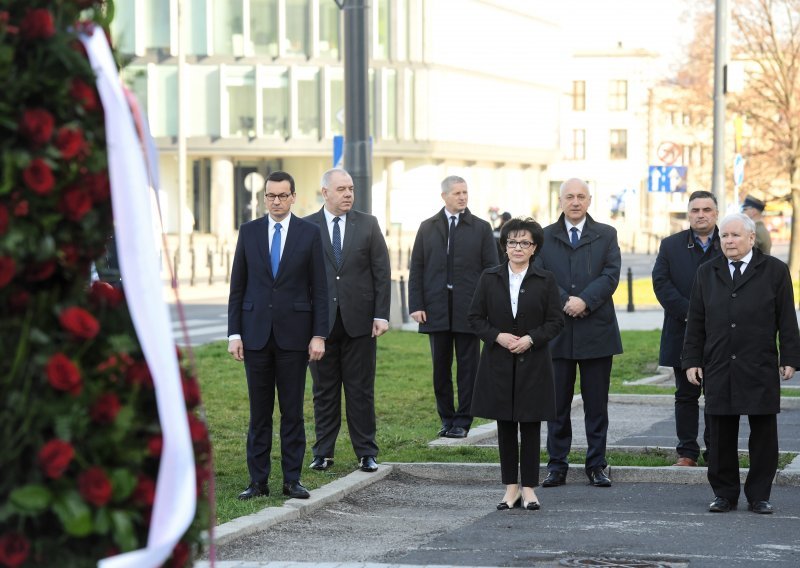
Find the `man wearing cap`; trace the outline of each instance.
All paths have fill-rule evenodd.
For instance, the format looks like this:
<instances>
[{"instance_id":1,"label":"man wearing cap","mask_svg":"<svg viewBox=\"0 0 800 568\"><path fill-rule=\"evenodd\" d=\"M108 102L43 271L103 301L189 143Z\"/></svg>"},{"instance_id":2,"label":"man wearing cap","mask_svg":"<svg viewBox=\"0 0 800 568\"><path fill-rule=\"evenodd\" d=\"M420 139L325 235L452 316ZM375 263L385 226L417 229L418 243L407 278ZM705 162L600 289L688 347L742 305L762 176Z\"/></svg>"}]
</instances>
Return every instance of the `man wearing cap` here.
<instances>
[{"instance_id":1,"label":"man wearing cap","mask_svg":"<svg viewBox=\"0 0 800 568\"><path fill-rule=\"evenodd\" d=\"M757 198L747 195L742 205L742 212L754 221L755 225L755 247L765 254L770 254L771 248L771 238L768 230L763 221L763 212L765 208L765 203Z\"/></svg>"}]
</instances>

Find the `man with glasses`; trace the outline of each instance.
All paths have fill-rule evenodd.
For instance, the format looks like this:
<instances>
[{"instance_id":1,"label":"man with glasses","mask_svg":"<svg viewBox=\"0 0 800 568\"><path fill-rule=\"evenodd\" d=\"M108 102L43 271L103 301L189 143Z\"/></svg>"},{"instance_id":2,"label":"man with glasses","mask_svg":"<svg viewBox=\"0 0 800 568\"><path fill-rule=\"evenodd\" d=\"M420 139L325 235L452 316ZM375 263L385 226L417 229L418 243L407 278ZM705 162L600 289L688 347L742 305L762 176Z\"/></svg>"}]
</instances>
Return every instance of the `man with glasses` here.
<instances>
[{"instance_id":1,"label":"man with glasses","mask_svg":"<svg viewBox=\"0 0 800 568\"><path fill-rule=\"evenodd\" d=\"M612 226L597 222L587 213L592 199L587 183L573 177L562 184L560 190L561 215L557 221L544 229L544 245L534 264L553 273L557 281L565 315L565 328L549 345L554 373L557 419L548 422L547 450L549 455L548 474L541 486L550 487L563 485L566 481L572 437L570 413L577 368L580 368L580 390L584 408L587 445L585 471L591 485L598 487L610 487L612 482L605 471L607 464L605 455L608 424L608 395L613 356L623 352L612 296L619 282L622 261L616 231Z\"/></svg>"},{"instance_id":2,"label":"man with glasses","mask_svg":"<svg viewBox=\"0 0 800 568\"><path fill-rule=\"evenodd\" d=\"M235 360L244 362L250 406L250 422L247 439L247 462L251 484L237 497L242 500L269 495L268 482L271 464L272 420L275 392L277 388L281 420L280 430L284 495L294 498L309 498L309 493L299 480L306 445L303 415L303 405L306 369L309 361L318 361L324 354L328 323L327 287L322 245L318 227L291 214L291 207L295 200L295 187L293 177L286 172L276 171L268 175L265 192L266 217L243 224L240 228L231 274L228 313L229 352Z\"/></svg>"},{"instance_id":3,"label":"man with glasses","mask_svg":"<svg viewBox=\"0 0 800 568\"><path fill-rule=\"evenodd\" d=\"M468 323L467 314L479 277L483 270L498 264L498 253L490 224L472 215L467 207L468 191L465 180L457 176L449 176L441 182L441 195L445 206L432 217L422 223L417 233L411 256L409 279L409 310L411 318L419 324L419 332L429 334L433 366L433 380L437 409L441 422L438 437L465 438L472 424L471 403L479 356L479 340ZM454 403L452 368L454 349L457 365L458 408Z\"/></svg>"}]
</instances>

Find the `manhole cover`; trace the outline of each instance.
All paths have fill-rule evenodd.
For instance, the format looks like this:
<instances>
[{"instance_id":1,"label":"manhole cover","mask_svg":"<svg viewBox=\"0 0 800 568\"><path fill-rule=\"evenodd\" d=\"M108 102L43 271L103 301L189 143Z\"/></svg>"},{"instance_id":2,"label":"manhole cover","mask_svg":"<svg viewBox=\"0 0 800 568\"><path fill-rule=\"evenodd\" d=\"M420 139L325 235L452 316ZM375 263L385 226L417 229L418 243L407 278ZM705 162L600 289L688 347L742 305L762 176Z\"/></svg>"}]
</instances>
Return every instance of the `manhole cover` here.
<instances>
[{"instance_id":1,"label":"manhole cover","mask_svg":"<svg viewBox=\"0 0 800 568\"><path fill-rule=\"evenodd\" d=\"M674 564L649 560L645 560L610 558L570 558L562 559L559 564L562 566L579 567L594 567L617 568L672 568Z\"/></svg>"}]
</instances>

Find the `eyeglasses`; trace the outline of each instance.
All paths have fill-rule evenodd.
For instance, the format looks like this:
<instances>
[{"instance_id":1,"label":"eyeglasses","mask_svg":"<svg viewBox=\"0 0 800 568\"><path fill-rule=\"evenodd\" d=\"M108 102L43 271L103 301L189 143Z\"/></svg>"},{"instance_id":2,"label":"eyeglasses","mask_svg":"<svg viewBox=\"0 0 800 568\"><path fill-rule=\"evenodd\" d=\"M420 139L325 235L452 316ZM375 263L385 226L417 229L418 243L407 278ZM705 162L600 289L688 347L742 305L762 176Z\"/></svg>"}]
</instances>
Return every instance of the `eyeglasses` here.
<instances>
[{"instance_id":1,"label":"eyeglasses","mask_svg":"<svg viewBox=\"0 0 800 568\"><path fill-rule=\"evenodd\" d=\"M531 247L534 243L530 241L522 241L508 240L506 246L508 249L513 249L518 247L522 249L527 249Z\"/></svg>"},{"instance_id":2,"label":"eyeglasses","mask_svg":"<svg viewBox=\"0 0 800 568\"><path fill-rule=\"evenodd\" d=\"M265 197L268 202L273 202L276 198L281 201L279 202L284 202L289 198L291 194L283 193L279 194L275 194L269 193L265 195Z\"/></svg>"}]
</instances>

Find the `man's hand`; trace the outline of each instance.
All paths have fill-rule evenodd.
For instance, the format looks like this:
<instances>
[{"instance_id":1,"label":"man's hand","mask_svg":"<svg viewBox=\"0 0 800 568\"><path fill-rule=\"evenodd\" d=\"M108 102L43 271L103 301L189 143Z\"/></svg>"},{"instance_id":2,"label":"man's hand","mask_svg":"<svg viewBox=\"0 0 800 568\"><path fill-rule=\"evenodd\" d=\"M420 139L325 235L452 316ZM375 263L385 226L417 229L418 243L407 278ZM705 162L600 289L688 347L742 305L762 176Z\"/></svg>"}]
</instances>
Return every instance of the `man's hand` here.
<instances>
[{"instance_id":1,"label":"man's hand","mask_svg":"<svg viewBox=\"0 0 800 568\"><path fill-rule=\"evenodd\" d=\"M410 317L416 322L420 324L425 323L426 323L427 318L426 313L424 310L420 310L414 312L410 314Z\"/></svg>"},{"instance_id":2,"label":"man's hand","mask_svg":"<svg viewBox=\"0 0 800 568\"><path fill-rule=\"evenodd\" d=\"M379 337L384 334L388 330L389 326L387 321L381 320L373 320L372 333L372 337Z\"/></svg>"},{"instance_id":3,"label":"man's hand","mask_svg":"<svg viewBox=\"0 0 800 568\"><path fill-rule=\"evenodd\" d=\"M510 351L512 350L512 346L516 345L516 343L519 339L519 337L515 335L508 333L499 333L495 341L500 345Z\"/></svg>"},{"instance_id":4,"label":"man's hand","mask_svg":"<svg viewBox=\"0 0 800 568\"><path fill-rule=\"evenodd\" d=\"M572 317L586 317L581 315L587 310L587 305L580 297L570 296L563 309L566 314Z\"/></svg>"},{"instance_id":5,"label":"man's hand","mask_svg":"<svg viewBox=\"0 0 800 568\"><path fill-rule=\"evenodd\" d=\"M311 361L316 361L320 360L323 356L325 352L325 343L323 338L317 337L313 337L310 342L308 347L309 359Z\"/></svg>"},{"instance_id":6,"label":"man's hand","mask_svg":"<svg viewBox=\"0 0 800 568\"><path fill-rule=\"evenodd\" d=\"M512 342L509 348L510 351L515 354L520 354L525 352L529 350L532 346L532 344L529 335L525 335L520 337L515 341Z\"/></svg>"},{"instance_id":7,"label":"man's hand","mask_svg":"<svg viewBox=\"0 0 800 568\"><path fill-rule=\"evenodd\" d=\"M687 369L686 373L688 381L696 386L700 386L700 383L703 377L703 372L702 368L698 367L692 367Z\"/></svg>"},{"instance_id":8,"label":"man's hand","mask_svg":"<svg viewBox=\"0 0 800 568\"><path fill-rule=\"evenodd\" d=\"M787 380L791 379L796 371L795 367L787 366L781 366L779 369L780 375L783 380Z\"/></svg>"},{"instance_id":9,"label":"man's hand","mask_svg":"<svg viewBox=\"0 0 800 568\"><path fill-rule=\"evenodd\" d=\"M241 339L236 339L229 341L228 351L233 357L237 361L243 361L244 358L243 353L243 343Z\"/></svg>"}]
</instances>

